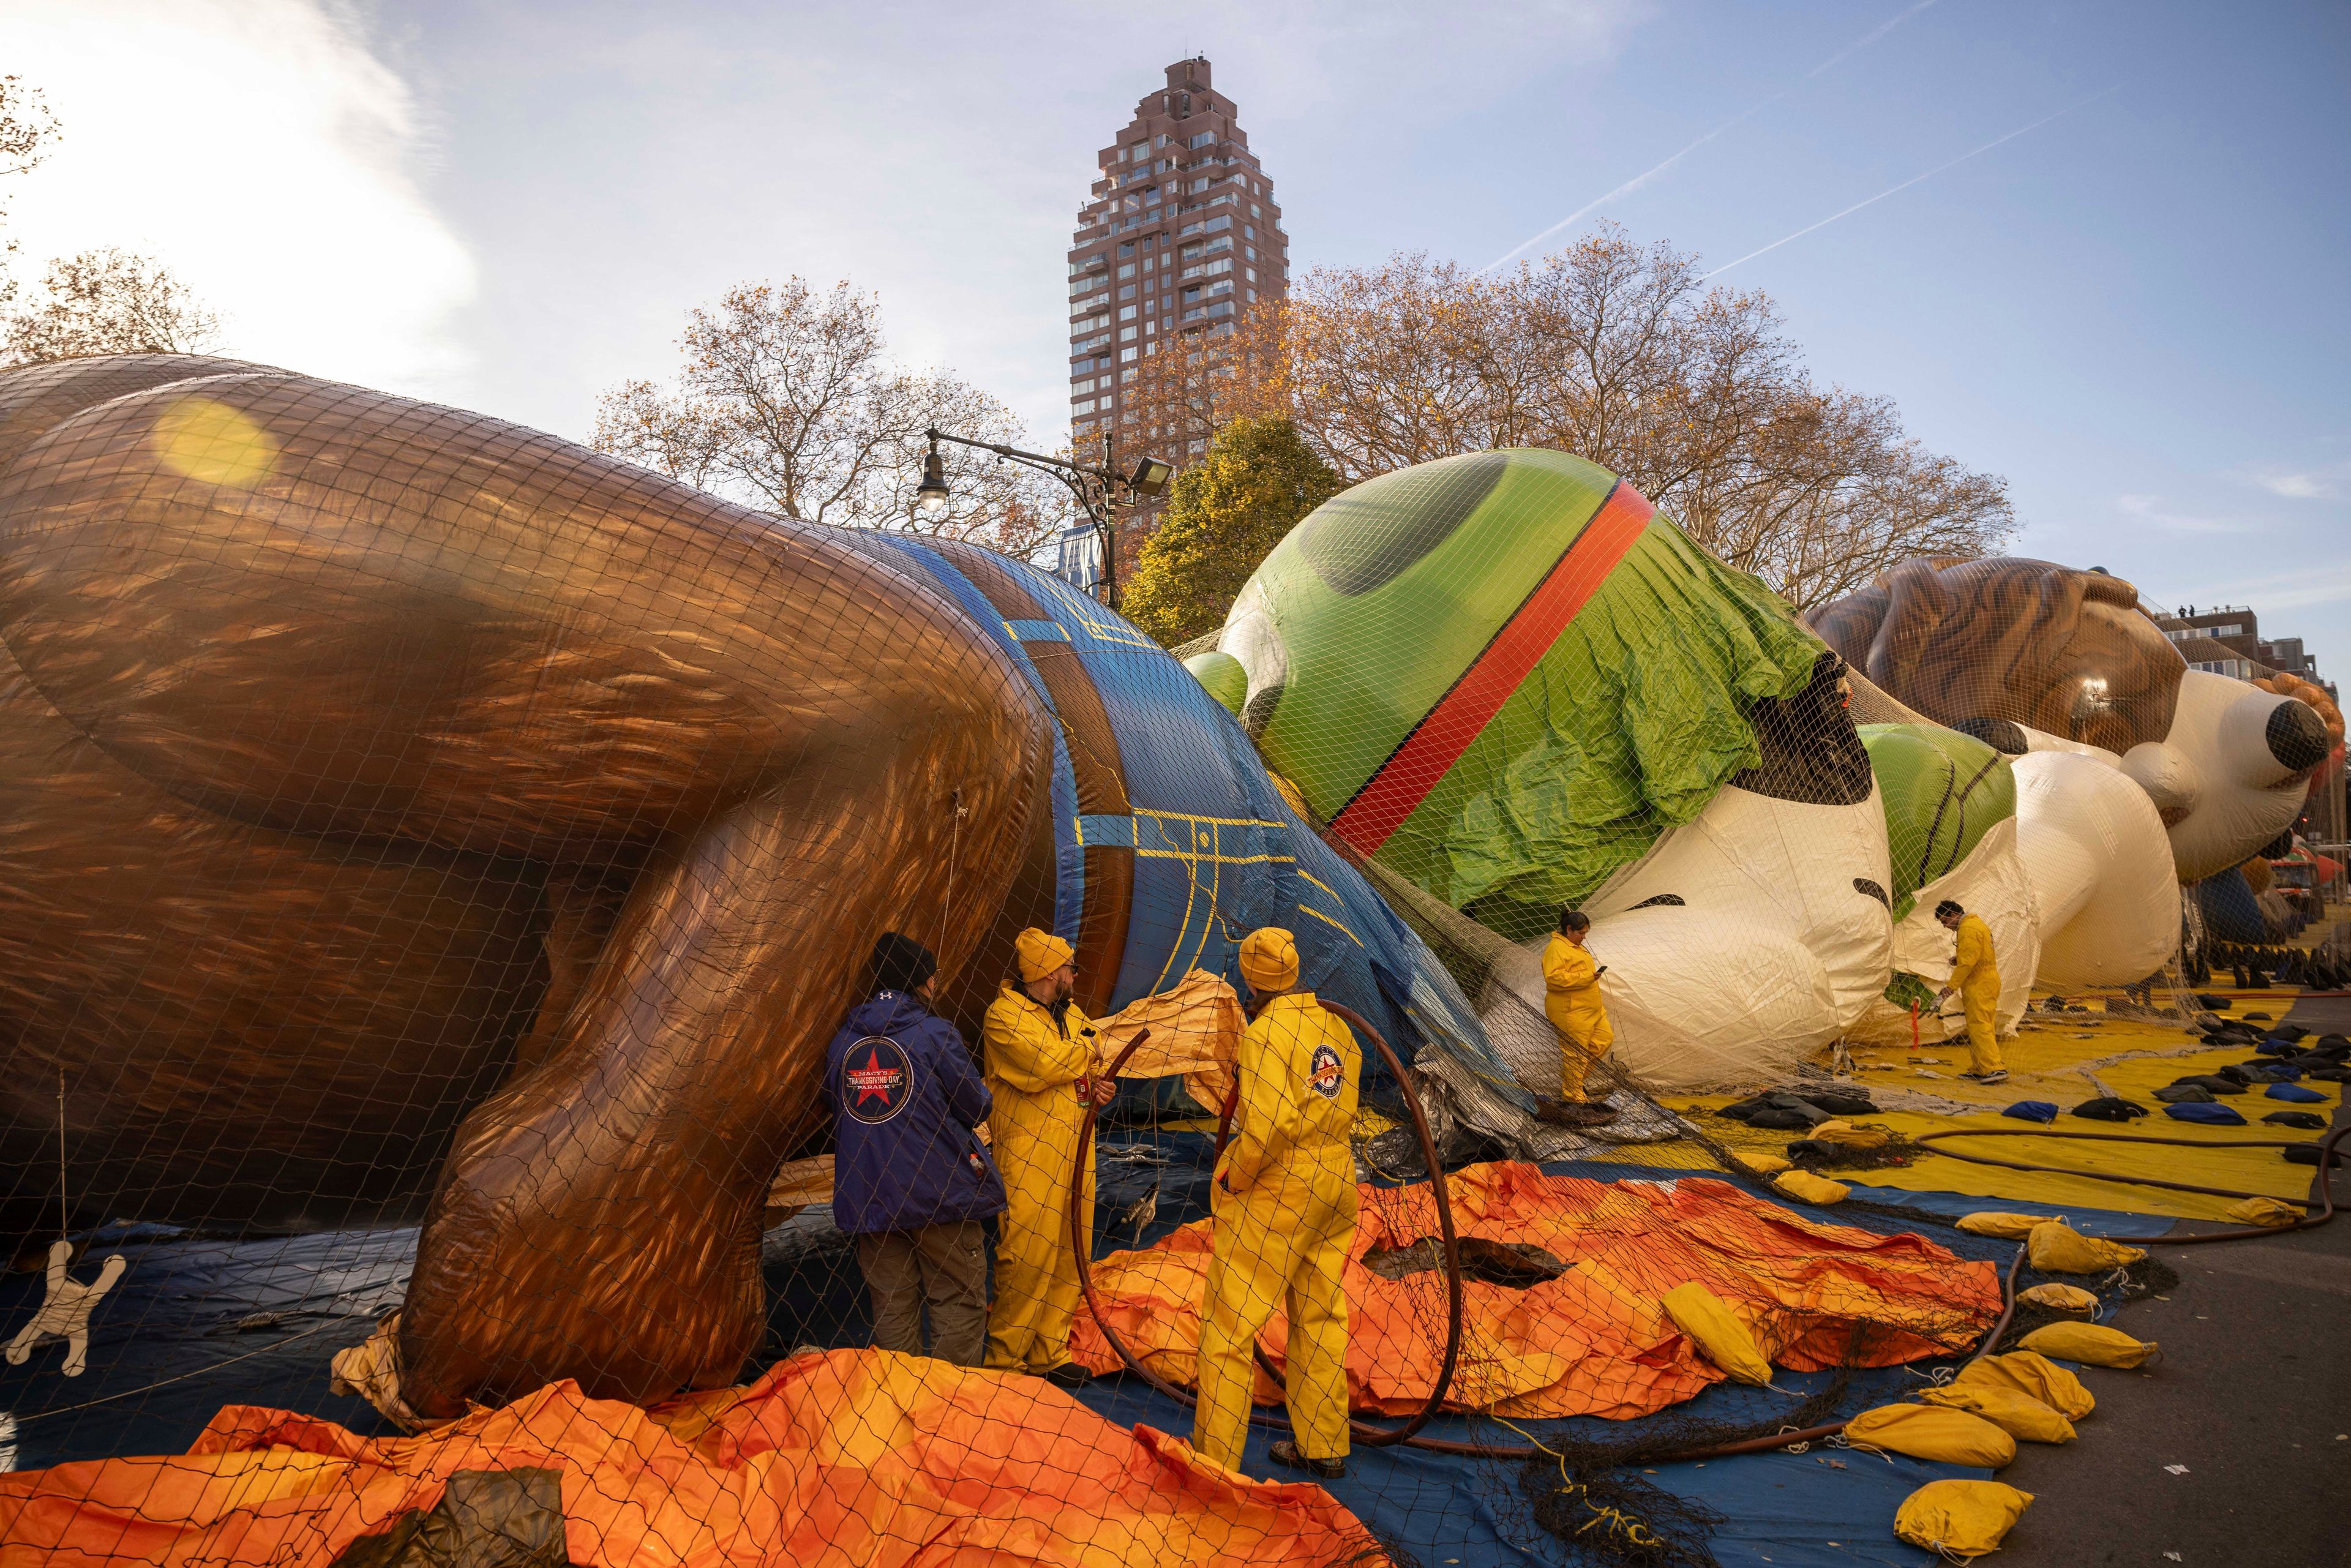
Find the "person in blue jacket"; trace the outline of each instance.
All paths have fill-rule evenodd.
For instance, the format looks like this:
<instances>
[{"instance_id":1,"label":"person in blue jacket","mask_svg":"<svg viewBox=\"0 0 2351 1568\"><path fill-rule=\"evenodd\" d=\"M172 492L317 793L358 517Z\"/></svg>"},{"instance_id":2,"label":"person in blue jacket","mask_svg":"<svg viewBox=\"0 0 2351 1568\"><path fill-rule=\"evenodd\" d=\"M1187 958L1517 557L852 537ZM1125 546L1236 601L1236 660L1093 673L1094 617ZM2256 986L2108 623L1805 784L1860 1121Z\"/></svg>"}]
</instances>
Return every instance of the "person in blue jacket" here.
<instances>
[{"instance_id":1,"label":"person in blue jacket","mask_svg":"<svg viewBox=\"0 0 2351 1568\"><path fill-rule=\"evenodd\" d=\"M982 1222L1006 1208L1006 1192L994 1161L976 1131L991 1110L991 1095L957 1030L930 1010L937 967L935 956L920 943L894 932L883 935L872 950L872 994L852 1009L830 1044L825 1084L836 1127L834 1219L840 1228L856 1239L858 1259L872 1298L874 1344L883 1349L922 1354L924 1309L928 1308L932 1356L967 1366L981 1364L987 1331L987 1244Z\"/></svg>"}]
</instances>

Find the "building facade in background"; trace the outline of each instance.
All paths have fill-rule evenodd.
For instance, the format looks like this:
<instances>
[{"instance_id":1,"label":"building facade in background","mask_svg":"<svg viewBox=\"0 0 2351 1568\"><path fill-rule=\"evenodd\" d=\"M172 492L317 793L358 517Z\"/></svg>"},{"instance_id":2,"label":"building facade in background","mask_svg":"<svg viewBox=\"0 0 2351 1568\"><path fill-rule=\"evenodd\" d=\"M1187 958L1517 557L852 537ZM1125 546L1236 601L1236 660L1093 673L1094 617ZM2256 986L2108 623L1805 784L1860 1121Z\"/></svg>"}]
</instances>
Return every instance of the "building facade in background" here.
<instances>
[{"instance_id":1,"label":"building facade in background","mask_svg":"<svg viewBox=\"0 0 2351 1568\"><path fill-rule=\"evenodd\" d=\"M2189 605L2168 616L2157 615L2157 622L2193 668L2247 681L2274 674L2292 674L2323 686L2340 702L2335 685L2318 674L2315 658L2304 651L2303 638L2294 637L2266 639L2262 636L2256 612L2246 607L2225 607L2200 611Z\"/></svg>"},{"instance_id":2,"label":"building facade in background","mask_svg":"<svg viewBox=\"0 0 2351 1568\"><path fill-rule=\"evenodd\" d=\"M1250 305L1286 295L1290 262L1272 183L1249 150L1233 101L1212 89L1210 61L1198 57L1165 68L1165 86L1140 99L1134 118L1096 157L1098 169L1067 256L1071 305L1071 446L1082 460L1098 456L1104 434L1113 438L1113 459L1123 469L1149 449L1153 436L1123 392L1132 389L1147 360L1184 336L1228 333Z\"/></svg>"}]
</instances>

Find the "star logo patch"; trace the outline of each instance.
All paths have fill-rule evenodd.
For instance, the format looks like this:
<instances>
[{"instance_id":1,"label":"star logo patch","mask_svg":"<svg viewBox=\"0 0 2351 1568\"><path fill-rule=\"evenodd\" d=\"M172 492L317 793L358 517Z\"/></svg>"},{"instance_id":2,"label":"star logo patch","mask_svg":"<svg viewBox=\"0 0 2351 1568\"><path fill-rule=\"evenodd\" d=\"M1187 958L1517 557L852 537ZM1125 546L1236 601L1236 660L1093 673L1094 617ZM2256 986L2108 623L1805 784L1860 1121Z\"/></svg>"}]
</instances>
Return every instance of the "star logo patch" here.
<instances>
[{"instance_id":1,"label":"star logo patch","mask_svg":"<svg viewBox=\"0 0 2351 1568\"><path fill-rule=\"evenodd\" d=\"M847 1051L841 1074L841 1103L849 1115L867 1124L879 1124L891 1119L902 1110L911 1096L912 1074L909 1060L899 1043L886 1036L874 1036L858 1040Z\"/></svg>"}]
</instances>

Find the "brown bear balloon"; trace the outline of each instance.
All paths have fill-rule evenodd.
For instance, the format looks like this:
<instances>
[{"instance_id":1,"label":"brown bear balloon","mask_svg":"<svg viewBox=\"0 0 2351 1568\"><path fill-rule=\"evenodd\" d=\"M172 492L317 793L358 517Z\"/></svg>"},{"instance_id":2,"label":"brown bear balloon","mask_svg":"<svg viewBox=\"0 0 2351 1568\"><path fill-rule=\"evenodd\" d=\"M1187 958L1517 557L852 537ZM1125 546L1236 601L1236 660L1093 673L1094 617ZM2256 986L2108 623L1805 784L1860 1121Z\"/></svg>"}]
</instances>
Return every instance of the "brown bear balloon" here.
<instances>
[{"instance_id":1,"label":"brown bear balloon","mask_svg":"<svg viewBox=\"0 0 2351 1568\"><path fill-rule=\"evenodd\" d=\"M555 439L485 418L230 361L144 356L74 361L0 375L0 1218L13 1240L57 1220L59 1099L71 1215L320 1226L426 1214L402 1333L406 1402L430 1416L576 1375L596 1395L639 1399L731 1380L761 1328L755 1235L769 1176L815 1124L823 1049L883 929L931 941L950 970L970 959L1016 892L1050 745L1041 706L972 623L829 531L755 514Z\"/></svg>"}]
</instances>

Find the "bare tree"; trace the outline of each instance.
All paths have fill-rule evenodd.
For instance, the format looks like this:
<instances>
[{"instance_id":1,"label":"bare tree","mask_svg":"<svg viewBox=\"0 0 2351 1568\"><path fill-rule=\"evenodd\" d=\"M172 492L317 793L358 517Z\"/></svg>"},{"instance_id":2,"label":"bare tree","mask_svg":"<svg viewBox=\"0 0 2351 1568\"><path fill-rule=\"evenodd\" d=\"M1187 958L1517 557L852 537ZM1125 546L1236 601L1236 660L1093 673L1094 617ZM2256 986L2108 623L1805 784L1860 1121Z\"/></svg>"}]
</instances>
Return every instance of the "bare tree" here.
<instances>
[{"instance_id":1,"label":"bare tree","mask_svg":"<svg viewBox=\"0 0 2351 1568\"><path fill-rule=\"evenodd\" d=\"M53 261L43 277L34 303L7 316L0 352L8 364L24 364L95 354L206 351L218 343L219 320L186 286L153 259L110 246Z\"/></svg>"},{"instance_id":2,"label":"bare tree","mask_svg":"<svg viewBox=\"0 0 2351 1568\"><path fill-rule=\"evenodd\" d=\"M671 385L630 380L600 399L593 444L601 449L753 507L814 522L938 533L1025 556L1050 539L1061 525L1068 505L1058 486L1041 475L955 445L941 448L955 503L943 519L921 519L913 507L929 425L981 441L1022 444L1021 423L1002 402L946 371L916 372L896 366L888 357L877 300L843 282L822 293L796 276L782 285L738 285L713 307L694 309L680 340L685 361Z\"/></svg>"},{"instance_id":3,"label":"bare tree","mask_svg":"<svg viewBox=\"0 0 2351 1568\"><path fill-rule=\"evenodd\" d=\"M60 138L61 131L40 90L26 87L19 77L10 75L0 78L0 179L26 173L44 161L47 147ZM0 252L13 253L18 246L12 235L0 244ZM6 213L5 198L0 198L0 223L5 223Z\"/></svg>"},{"instance_id":4,"label":"bare tree","mask_svg":"<svg viewBox=\"0 0 2351 1568\"><path fill-rule=\"evenodd\" d=\"M1640 248L1612 225L1562 252L1490 277L1414 254L1369 268L1314 269L1298 282L1286 304L1261 309L1232 334L1146 361L1144 379L1155 395L1129 400L1133 413L1190 440L1232 416L1287 415L1313 451L1349 482L1460 452L1518 446L1571 451L1624 476L1728 563L1756 573L1801 610L1840 595L1904 556L1981 554L1999 548L2013 528L2004 482L1926 451L1906 434L1891 402L1813 384L1770 299L1761 293L1703 288L1696 258L1662 244Z\"/></svg>"}]
</instances>

